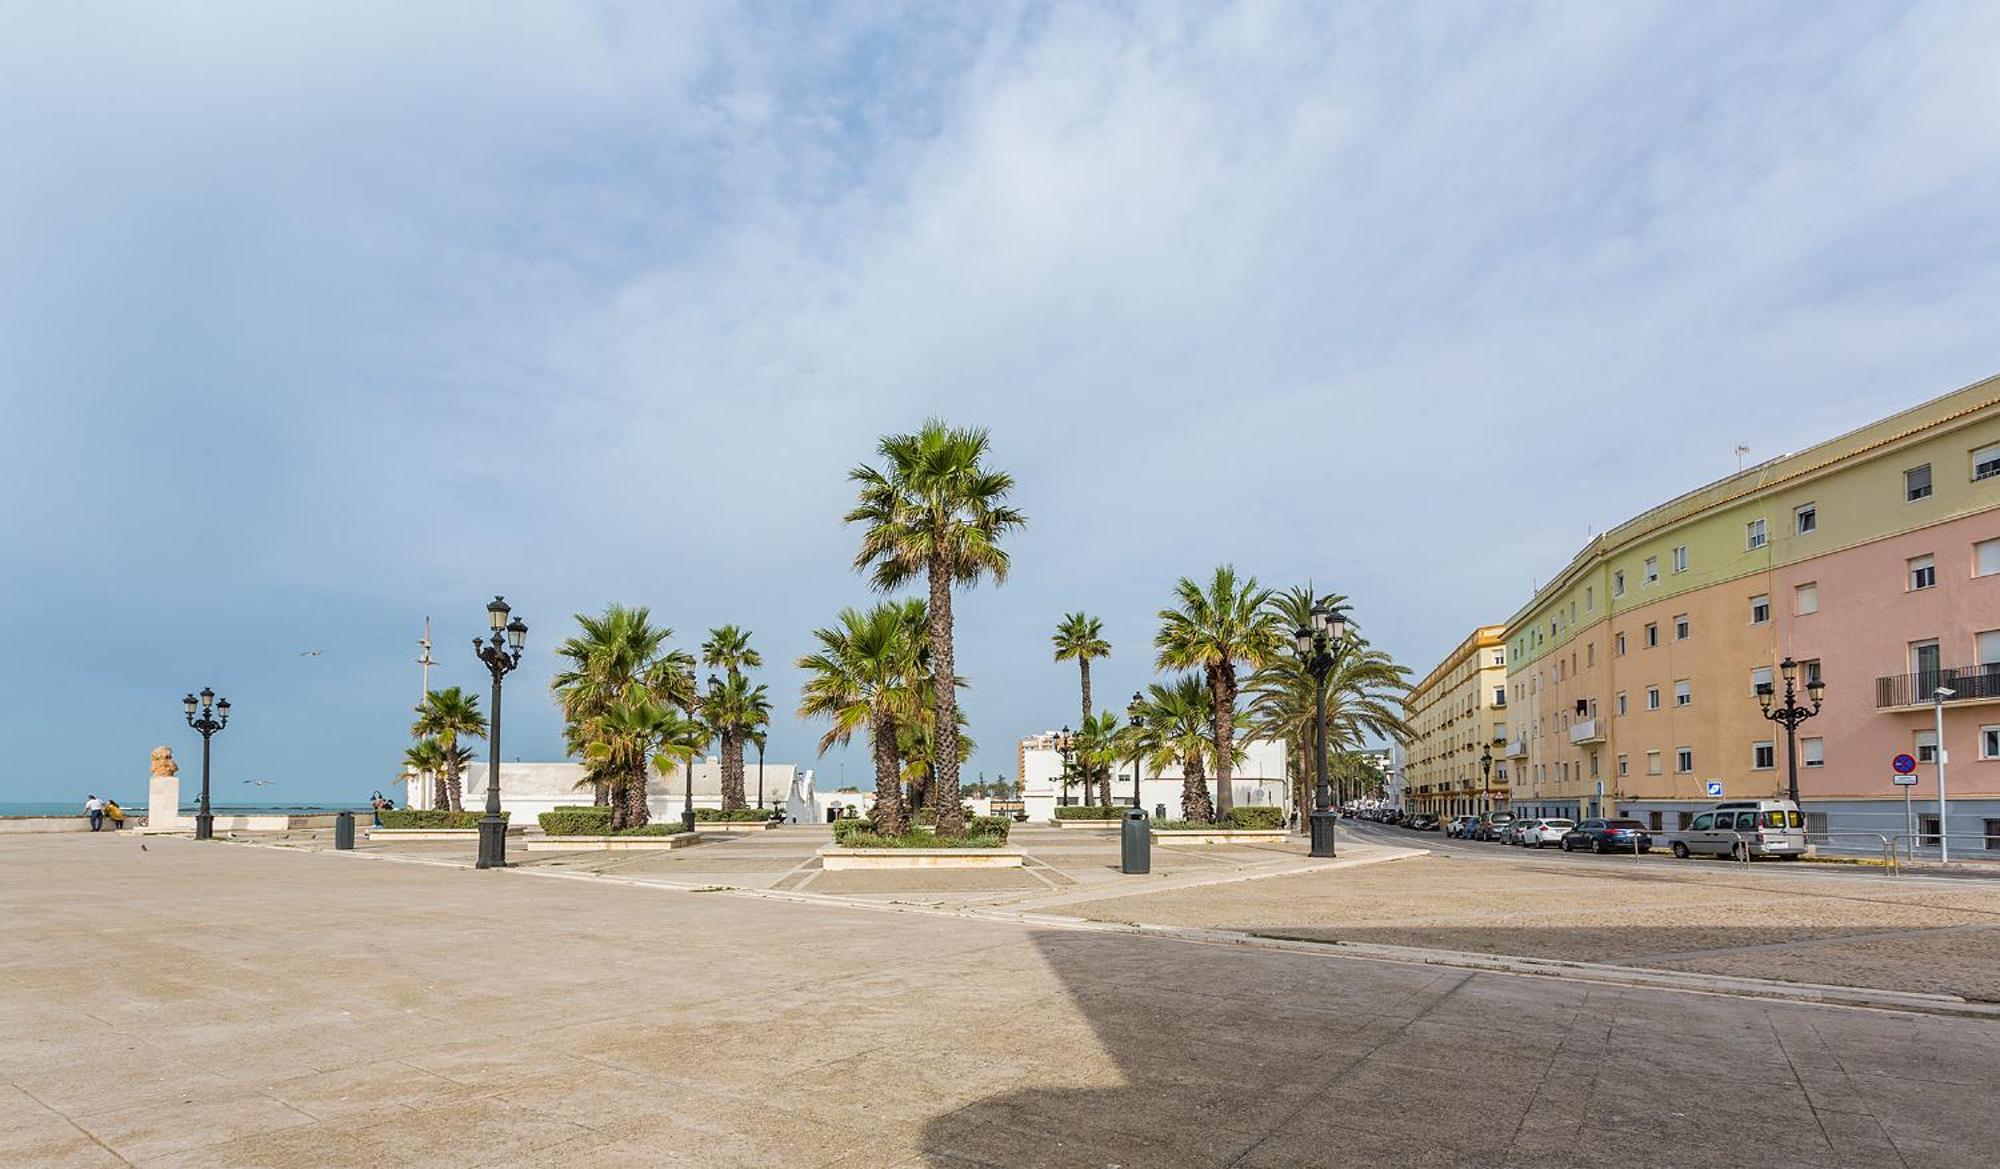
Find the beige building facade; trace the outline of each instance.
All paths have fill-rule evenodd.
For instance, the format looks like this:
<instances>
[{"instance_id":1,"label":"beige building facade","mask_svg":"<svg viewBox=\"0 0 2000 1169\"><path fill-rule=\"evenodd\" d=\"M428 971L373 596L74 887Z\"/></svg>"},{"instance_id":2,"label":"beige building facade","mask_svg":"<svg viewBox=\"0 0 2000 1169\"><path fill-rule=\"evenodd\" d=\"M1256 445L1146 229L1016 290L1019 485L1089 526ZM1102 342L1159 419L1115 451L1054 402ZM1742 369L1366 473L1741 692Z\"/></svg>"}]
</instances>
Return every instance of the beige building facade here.
<instances>
[{"instance_id":1,"label":"beige building facade","mask_svg":"<svg viewBox=\"0 0 2000 1169\"><path fill-rule=\"evenodd\" d=\"M1508 806L1512 769L1504 753L1509 722L1508 654L1503 625L1478 627L1411 690L1405 701L1405 720L1414 732L1403 746L1403 798L1406 809L1445 817L1477 814Z\"/></svg>"}]
</instances>

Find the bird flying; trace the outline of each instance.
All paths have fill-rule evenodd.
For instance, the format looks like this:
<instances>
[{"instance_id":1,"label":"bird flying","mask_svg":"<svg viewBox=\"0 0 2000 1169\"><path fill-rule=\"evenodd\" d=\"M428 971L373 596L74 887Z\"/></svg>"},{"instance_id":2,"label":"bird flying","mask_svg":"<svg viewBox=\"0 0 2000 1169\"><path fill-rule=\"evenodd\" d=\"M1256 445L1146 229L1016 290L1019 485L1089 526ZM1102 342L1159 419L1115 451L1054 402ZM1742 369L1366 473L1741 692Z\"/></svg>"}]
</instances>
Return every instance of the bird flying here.
<instances>
[{"instance_id":1,"label":"bird flying","mask_svg":"<svg viewBox=\"0 0 2000 1169\"><path fill-rule=\"evenodd\" d=\"M275 780L263 779L241 781L247 785L266 786L274 784Z\"/></svg>"},{"instance_id":2,"label":"bird flying","mask_svg":"<svg viewBox=\"0 0 2000 1169\"><path fill-rule=\"evenodd\" d=\"M302 651L297 655L304 657L320 656L323 651L319 650L312 650L310 651Z\"/></svg>"}]
</instances>

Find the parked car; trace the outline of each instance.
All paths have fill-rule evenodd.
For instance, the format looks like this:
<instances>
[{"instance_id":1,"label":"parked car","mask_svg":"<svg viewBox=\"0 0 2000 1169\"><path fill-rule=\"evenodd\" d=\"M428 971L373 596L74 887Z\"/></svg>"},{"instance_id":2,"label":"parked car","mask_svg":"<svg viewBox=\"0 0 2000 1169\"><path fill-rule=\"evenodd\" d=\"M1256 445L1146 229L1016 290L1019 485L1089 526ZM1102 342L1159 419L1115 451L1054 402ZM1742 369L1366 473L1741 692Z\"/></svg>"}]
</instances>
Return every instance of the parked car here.
<instances>
[{"instance_id":1,"label":"parked car","mask_svg":"<svg viewBox=\"0 0 2000 1169\"><path fill-rule=\"evenodd\" d=\"M1517 845L1521 843L1521 832L1532 822L1531 818L1523 817L1516 817L1499 830L1498 837L1499 842L1509 845Z\"/></svg>"},{"instance_id":2,"label":"parked car","mask_svg":"<svg viewBox=\"0 0 2000 1169\"><path fill-rule=\"evenodd\" d=\"M1404 827L1417 831L1431 831L1437 829L1437 821L1435 816L1422 813L1417 813L1409 816L1404 822Z\"/></svg>"},{"instance_id":3,"label":"parked car","mask_svg":"<svg viewBox=\"0 0 2000 1169\"><path fill-rule=\"evenodd\" d=\"M1504 828L1516 818L1511 812L1491 812L1480 816L1470 831L1470 839L1481 841L1498 841Z\"/></svg>"},{"instance_id":4,"label":"parked car","mask_svg":"<svg viewBox=\"0 0 2000 1169\"><path fill-rule=\"evenodd\" d=\"M1514 842L1526 847L1540 849L1553 844L1560 844L1564 834L1575 827L1575 821L1559 818L1537 818L1527 820L1516 830Z\"/></svg>"},{"instance_id":5,"label":"parked car","mask_svg":"<svg viewBox=\"0 0 2000 1169\"><path fill-rule=\"evenodd\" d=\"M1677 834L1671 848L1675 856L1683 859L1693 854L1741 857L1775 856L1792 861L1807 852L1803 815L1790 800L1728 801L1695 816L1687 829Z\"/></svg>"},{"instance_id":6,"label":"parked car","mask_svg":"<svg viewBox=\"0 0 2000 1169\"><path fill-rule=\"evenodd\" d=\"M1467 815L1458 817L1447 824L1447 836L1469 839L1471 831L1476 827L1480 817Z\"/></svg>"},{"instance_id":7,"label":"parked car","mask_svg":"<svg viewBox=\"0 0 2000 1169\"><path fill-rule=\"evenodd\" d=\"M1650 831L1640 821L1625 819L1616 820L1595 818L1585 820L1563 834L1559 843L1564 851L1582 849L1598 853L1611 852L1650 852L1652 845Z\"/></svg>"}]
</instances>

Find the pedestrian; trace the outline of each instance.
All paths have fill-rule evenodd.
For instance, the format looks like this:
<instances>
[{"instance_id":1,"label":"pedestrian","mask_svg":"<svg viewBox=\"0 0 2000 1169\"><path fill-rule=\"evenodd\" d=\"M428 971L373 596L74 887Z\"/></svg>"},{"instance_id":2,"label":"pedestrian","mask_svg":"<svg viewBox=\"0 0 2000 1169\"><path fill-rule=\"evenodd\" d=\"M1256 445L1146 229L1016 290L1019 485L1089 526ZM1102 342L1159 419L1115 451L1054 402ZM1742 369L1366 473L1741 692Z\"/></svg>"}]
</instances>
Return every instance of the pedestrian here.
<instances>
[{"instance_id":1,"label":"pedestrian","mask_svg":"<svg viewBox=\"0 0 2000 1169\"><path fill-rule=\"evenodd\" d=\"M105 803L104 814L111 824L113 830L121 829L124 824L125 815L123 810L114 798L110 798Z\"/></svg>"},{"instance_id":2,"label":"pedestrian","mask_svg":"<svg viewBox=\"0 0 2000 1169\"><path fill-rule=\"evenodd\" d=\"M89 819L91 831L95 832L101 829L104 816L104 804L92 793L88 795L83 808Z\"/></svg>"}]
</instances>

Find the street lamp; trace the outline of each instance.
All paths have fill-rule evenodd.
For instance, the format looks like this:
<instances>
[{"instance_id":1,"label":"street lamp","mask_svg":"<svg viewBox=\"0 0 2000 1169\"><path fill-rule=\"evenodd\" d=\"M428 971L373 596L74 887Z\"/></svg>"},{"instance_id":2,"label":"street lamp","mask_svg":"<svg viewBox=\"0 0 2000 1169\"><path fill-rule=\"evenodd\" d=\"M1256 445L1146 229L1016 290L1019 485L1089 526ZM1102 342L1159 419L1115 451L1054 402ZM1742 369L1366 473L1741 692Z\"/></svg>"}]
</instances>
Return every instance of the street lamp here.
<instances>
[{"instance_id":1,"label":"street lamp","mask_svg":"<svg viewBox=\"0 0 2000 1169\"><path fill-rule=\"evenodd\" d=\"M1494 760L1491 754L1490 744L1483 746L1480 763L1482 771L1482 801L1486 805L1482 812L1490 812L1492 803L1491 790L1491 774Z\"/></svg>"},{"instance_id":2,"label":"street lamp","mask_svg":"<svg viewBox=\"0 0 2000 1169\"><path fill-rule=\"evenodd\" d=\"M489 752L488 785L484 812L479 823L477 869L506 867L506 822L501 813L498 773L501 750L502 679L521 662L527 627L519 618L509 619L511 610L502 597L497 595L486 607L489 617L490 639L473 638L476 655L488 668L492 678L492 697L488 746Z\"/></svg>"},{"instance_id":3,"label":"street lamp","mask_svg":"<svg viewBox=\"0 0 2000 1169\"><path fill-rule=\"evenodd\" d=\"M1295 630L1295 647L1301 661L1315 682L1314 750L1316 775L1314 809L1310 815L1311 855L1315 857L1332 857L1336 855L1336 834L1337 816L1333 809L1327 774L1326 686L1345 633L1345 617L1335 606L1323 600L1311 608L1310 625Z\"/></svg>"},{"instance_id":4,"label":"street lamp","mask_svg":"<svg viewBox=\"0 0 2000 1169\"><path fill-rule=\"evenodd\" d=\"M1141 695L1135 691L1127 711L1133 742L1133 808L1138 809L1143 807L1141 787L1141 738L1145 730L1144 707Z\"/></svg>"},{"instance_id":5,"label":"street lamp","mask_svg":"<svg viewBox=\"0 0 2000 1169\"><path fill-rule=\"evenodd\" d=\"M681 816L684 832L691 833L695 831L696 819L693 803L692 780L696 760L691 756L687 764L684 775L684 804ZM699 691L695 689L693 672L689 670L686 675L689 692L696 697L689 711L691 718L702 703ZM709 698L713 700L721 685L717 676L711 672L707 679Z\"/></svg>"},{"instance_id":6,"label":"street lamp","mask_svg":"<svg viewBox=\"0 0 2000 1169\"><path fill-rule=\"evenodd\" d=\"M1062 790L1062 794L1059 801L1063 806L1067 806L1070 798L1068 794L1071 781L1070 772L1074 750L1074 738L1071 729L1065 725L1058 734L1056 743L1062 762L1062 771L1060 779Z\"/></svg>"},{"instance_id":7,"label":"street lamp","mask_svg":"<svg viewBox=\"0 0 2000 1169\"><path fill-rule=\"evenodd\" d=\"M1787 734L1788 797L1795 806L1799 801L1796 730L1800 724L1820 713L1824 689L1824 679L1816 675L1809 679L1806 688L1812 704L1810 709L1798 704L1795 686L1798 663L1787 655L1780 665L1785 685L1784 704L1774 707L1775 689L1771 683L1758 683L1757 695L1764 717L1785 727Z\"/></svg>"},{"instance_id":8,"label":"street lamp","mask_svg":"<svg viewBox=\"0 0 2000 1169\"><path fill-rule=\"evenodd\" d=\"M183 700L187 724L201 735L203 744L202 759L202 784L195 824L195 839L200 840L212 839L212 817L210 803L210 742L213 736L227 725L231 707L227 698L217 700L212 688L204 687L198 696L189 693ZM168 809L169 819L177 813L177 809Z\"/></svg>"}]
</instances>

